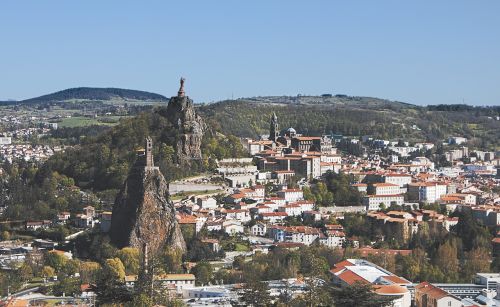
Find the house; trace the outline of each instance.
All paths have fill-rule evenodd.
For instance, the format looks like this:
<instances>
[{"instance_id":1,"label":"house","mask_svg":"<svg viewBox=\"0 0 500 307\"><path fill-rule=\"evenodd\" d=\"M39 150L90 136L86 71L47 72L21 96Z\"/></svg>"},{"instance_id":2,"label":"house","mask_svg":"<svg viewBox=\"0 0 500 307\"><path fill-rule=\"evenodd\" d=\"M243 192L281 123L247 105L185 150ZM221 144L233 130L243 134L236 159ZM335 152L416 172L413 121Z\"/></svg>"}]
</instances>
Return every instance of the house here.
<instances>
[{"instance_id":1,"label":"house","mask_svg":"<svg viewBox=\"0 0 500 307\"><path fill-rule=\"evenodd\" d=\"M261 203L250 209L250 213L253 215L258 215L262 213L264 213L273 212L274 210L269 206L263 203Z\"/></svg>"},{"instance_id":2,"label":"house","mask_svg":"<svg viewBox=\"0 0 500 307\"><path fill-rule=\"evenodd\" d=\"M87 206L83 208L83 214L90 217L94 217L95 215L95 210L93 206Z\"/></svg>"},{"instance_id":3,"label":"house","mask_svg":"<svg viewBox=\"0 0 500 307\"><path fill-rule=\"evenodd\" d=\"M201 197L197 199L197 204L200 208L205 209L213 209L217 208L217 202L215 198L211 197Z\"/></svg>"},{"instance_id":4,"label":"house","mask_svg":"<svg viewBox=\"0 0 500 307\"><path fill-rule=\"evenodd\" d=\"M200 241L204 244L206 244L215 252L219 252L220 248L219 240L215 239L203 239Z\"/></svg>"},{"instance_id":5,"label":"house","mask_svg":"<svg viewBox=\"0 0 500 307\"><path fill-rule=\"evenodd\" d=\"M233 235L244 232L244 228L240 221L234 220L228 220L224 222L223 221L222 227L227 234Z\"/></svg>"},{"instance_id":6,"label":"house","mask_svg":"<svg viewBox=\"0 0 500 307\"><path fill-rule=\"evenodd\" d=\"M57 216L56 222L61 225L66 224L66 223L70 218L70 213L68 212L60 212Z\"/></svg>"},{"instance_id":7,"label":"house","mask_svg":"<svg viewBox=\"0 0 500 307\"><path fill-rule=\"evenodd\" d=\"M300 216L302 213L303 212L301 206L296 204L289 204L278 208L278 212L284 212L289 216Z\"/></svg>"},{"instance_id":8,"label":"house","mask_svg":"<svg viewBox=\"0 0 500 307\"><path fill-rule=\"evenodd\" d=\"M306 245L310 245L318 238L322 235L321 230L316 228L305 226L292 226L288 227L282 226L269 226L268 229L267 235L274 240L278 242L283 242L298 243Z\"/></svg>"},{"instance_id":9,"label":"house","mask_svg":"<svg viewBox=\"0 0 500 307\"><path fill-rule=\"evenodd\" d=\"M303 193L301 189L284 189L286 190L279 191L277 192L277 196L281 198L285 199L286 202L293 202L304 199L303 198Z\"/></svg>"},{"instance_id":10,"label":"house","mask_svg":"<svg viewBox=\"0 0 500 307\"><path fill-rule=\"evenodd\" d=\"M94 227L94 221L93 216L91 216L84 214L77 214L74 220L74 223L76 227L81 228L90 228Z\"/></svg>"},{"instance_id":11,"label":"house","mask_svg":"<svg viewBox=\"0 0 500 307\"><path fill-rule=\"evenodd\" d=\"M229 209L225 211L227 220L228 219L232 219L237 220L241 222L245 223L251 220L251 218L249 210L241 209Z\"/></svg>"},{"instance_id":12,"label":"house","mask_svg":"<svg viewBox=\"0 0 500 307\"><path fill-rule=\"evenodd\" d=\"M207 228L208 231L221 231L223 226L224 219L220 218L218 219L208 220L205 224Z\"/></svg>"},{"instance_id":13,"label":"house","mask_svg":"<svg viewBox=\"0 0 500 307\"><path fill-rule=\"evenodd\" d=\"M198 233L203 227L208 219L207 215L202 214L192 215L184 214L180 214L176 216L176 217L180 225L192 225L195 229L196 233Z\"/></svg>"},{"instance_id":14,"label":"house","mask_svg":"<svg viewBox=\"0 0 500 307\"><path fill-rule=\"evenodd\" d=\"M463 306L460 299L437 287L427 282L423 282L415 286L415 294L414 292L415 299L415 303L416 307L459 307Z\"/></svg>"},{"instance_id":15,"label":"house","mask_svg":"<svg viewBox=\"0 0 500 307\"><path fill-rule=\"evenodd\" d=\"M263 220L272 223L282 222L288 215L286 212L271 212L267 213L262 213L258 216Z\"/></svg>"},{"instance_id":16,"label":"house","mask_svg":"<svg viewBox=\"0 0 500 307\"><path fill-rule=\"evenodd\" d=\"M304 226L293 226L291 227L287 227L284 229L285 233L285 242L300 243L305 244L303 245L308 245L312 244L315 240L321 236L321 231L316 228Z\"/></svg>"},{"instance_id":17,"label":"house","mask_svg":"<svg viewBox=\"0 0 500 307\"><path fill-rule=\"evenodd\" d=\"M283 198L279 197L270 197L266 199L267 200L263 203L269 206L274 210L281 206L282 206L286 205L287 201Z\"/></svg>"},{"instance_id":18,"label":"house","mask_svg":"<svg viewBox=\"0 0 500 307\"><path fill-rule=\"evenodd\" d=\"M319 243L327 246L331 248L339 247L343 247L345 242L345 233L341 231L335 230L326 230L324 236L320 237L319 242Z\"/></svg>"},{"instance_id":19,"label":"house","mask_svg":"<svg viewBox=\"0 0 500 307\"><path fill-rule=\"evenodd\" d=\"M267 231L267 228L266 224L261 222L257 222L256 224L251 227L251 231L252 235L257 236L265 236Z\"/></svg>"},{"instance_id":20,"label":"house","mask_svg":"<svg viewBox=\"0 0 500 307\"><path fill-rule=\"evenodd\" d=\"M91 285L87 283L86 284L82 284L80 287L80 291L81 293L80 298L84 299L88 299L90 300L95 298L96 296L96 294L93 289L92 285Z\"/></svg>"},{"instance_id":21,"label":"house","mask_svg":"<svg viewBox=\"0 0 500 307\"><path fill-rule=\"evenodd\" d=\"M160 286L165 289L174 289L178 294L182 294L182 290L187 289L194 288L196 279L194 274L162 274L160 275L154 275L154 284ZM130 288L134 287L137 281L138 277L137 275L126 275L125 278L125 285Z\"/></svg>"},{"instance_id":22,"label":"house","mask_svg":"<svg viewBox=\"0 0 500 307\"><path fill-rule=\"evenodd\" d=\"M245 194L241 193L234 193L236 194L232 194L226 197L226 200L227 202L235 204L241 202L246 196Z\"/></svg>"}]
</instances>

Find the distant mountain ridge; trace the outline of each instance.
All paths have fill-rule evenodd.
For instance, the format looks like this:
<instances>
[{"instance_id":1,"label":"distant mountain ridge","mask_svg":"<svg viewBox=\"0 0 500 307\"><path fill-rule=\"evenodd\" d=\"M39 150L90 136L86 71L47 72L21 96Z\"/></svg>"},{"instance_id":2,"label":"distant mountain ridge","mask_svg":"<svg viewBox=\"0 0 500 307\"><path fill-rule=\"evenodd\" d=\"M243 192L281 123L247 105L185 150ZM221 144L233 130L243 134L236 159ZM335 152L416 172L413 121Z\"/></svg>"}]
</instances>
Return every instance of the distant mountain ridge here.
<instances>
[{"instance_id":1,"label":"distant mountain ridge","mask_svg":"<svg viewBox=\"0 0 500 307\"><path fill-rule=\"evenodd\" d=\"M2 103L7 104L28 104L51 103L73 100L87 100L106 101L114 99L143 101L158 102L168 102L168 98L159 94L143 91L118 88L106 88L84 87L79 87L77 88L70 88L53 93L37 97L19 101L7 101Z\"/></svg>"},{"instance_id":2,"label":"distant mountain ridge","mask_svg":"<svg viewBox=\"0 0 500 307\"><path fill-rule=\"evenodd\" d=\"M382 107L403 107L418 108L419 106L413 104L373 97L355 96L351 96L340 94L333 95L331 94L325 94L321 95L308 95L286 96L262 96L237 99L239 100L264 103L290 104L305 105L332 105L343 106L341 105L373 108Z\"/></svg>"}]
</instances>

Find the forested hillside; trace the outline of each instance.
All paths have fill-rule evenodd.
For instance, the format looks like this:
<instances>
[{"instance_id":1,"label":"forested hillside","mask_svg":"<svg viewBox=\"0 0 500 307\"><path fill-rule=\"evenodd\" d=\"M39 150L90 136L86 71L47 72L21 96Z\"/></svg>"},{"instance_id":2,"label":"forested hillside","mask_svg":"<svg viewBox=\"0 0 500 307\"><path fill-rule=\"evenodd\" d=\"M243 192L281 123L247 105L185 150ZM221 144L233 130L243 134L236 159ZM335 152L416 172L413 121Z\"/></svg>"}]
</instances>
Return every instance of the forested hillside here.
<instances>
[{"instance_id":1,"label":"forested hillside","mask_svg":"<svg viewBox=\"0 0 500 307\"><path fill-rule=\"evenodd\" d=\"M154 144L154 155L158 165L168 181L197 173L214 167L215 159L243 155L243 149L238 139L230 135L226 136L216 135L215 130L211 129L204 136L202 146L203 160L192 160L190 167L180 166L176 164L175 147L179 137L178 131L166 117L166 107L160 107L151 112L145 112L134 118L123 120L116 126L96 136L84 138L81 144L60 154L55 155L45 163L43 171L48 173L56 171L74 179L78 186L97 190L116 189L121 186L131 165L135 161L138 149L144 147L144 136L151 136Z\"/></svg>"},{"instance_id":2,"label":"forested hillside","mask_svg":"<svg viewBox=\"0 0 500 307\"><path fill-rule=\"evenodd\" d=\"M335 133L351 136L371 135L377 138L390 139L406 139L412 141L438 141L453 135L464 136L471 140L473 145L483 148L494 149L500 145L500 121L494 118L500 115L500 107L444 106L446 105L424 107L366 97L349 97L342 95L338 97L302 97L298 100L294 97L263 97L220 102L199 107L201 114L210 122L224 132L230 132L238 136L255 138L259 135L268 133L269 125L269 118L274 111L277 115L282 129L293 127L300 133L307 135L313 135Z\"/></svg>"}]
</instances>

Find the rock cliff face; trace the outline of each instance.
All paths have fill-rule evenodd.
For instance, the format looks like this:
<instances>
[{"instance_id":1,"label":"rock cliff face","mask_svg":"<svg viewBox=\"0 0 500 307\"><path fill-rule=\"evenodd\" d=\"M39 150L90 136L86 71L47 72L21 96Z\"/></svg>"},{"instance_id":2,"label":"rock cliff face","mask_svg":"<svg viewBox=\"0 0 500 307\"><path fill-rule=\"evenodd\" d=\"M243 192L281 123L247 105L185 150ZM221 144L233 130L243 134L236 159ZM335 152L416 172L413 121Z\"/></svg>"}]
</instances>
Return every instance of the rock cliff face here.
<instances>
[{"instance_id":1,"label":"rock cliff face","mask_svg":"<svg viewBox=\"0 0 500 307\"><path fill-rule=\"evenodd\" d=\"M166 181L158 168L152 165L151 153L147 150L152 146L147 142L145 156L139 158L135 166L131 169L130 173L116 199L114 204L110 232L111 241L119 248L129 246L141 249L146 242L151 255L157 254L165 245L186 251L186 246L180 228L175 217L175 210L169 196L168 186Z\"/></svg>"},{"instance_id":2,"label":"rock cliff face","mask_svg":"<svg viewBox=\"0 0 500 307\"><path fill-rule=\"evenodd\" d=\"M191 160L198 160L202 158L201 147L202 138L207 128L203 120L195 111L192 100L186 96L174 96L169 101L167 109L167 115L171 123L179 129L179 138L176 145L177 156L179 161L178 162L182 164L189 164Z\"/></svg>"}]
</instances>

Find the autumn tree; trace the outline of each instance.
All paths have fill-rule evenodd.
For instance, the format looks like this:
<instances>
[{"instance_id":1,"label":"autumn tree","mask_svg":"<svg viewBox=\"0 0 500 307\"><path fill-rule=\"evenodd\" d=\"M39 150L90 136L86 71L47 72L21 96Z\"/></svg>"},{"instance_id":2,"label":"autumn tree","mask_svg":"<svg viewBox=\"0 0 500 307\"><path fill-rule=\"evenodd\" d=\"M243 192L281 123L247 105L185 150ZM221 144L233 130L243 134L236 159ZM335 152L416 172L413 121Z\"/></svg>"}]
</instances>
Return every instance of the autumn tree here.
<instances>
[{"instance_id":1,"label":"autumn tree","mask_svg":"<svg viewBox=\"0 0 500 307\"><path fill-rule=\"evenodd\" d=\"M472 280L473 276L477 273L484 272L489 272L490 268L491 257L489 251L482 247L477 247L468 252L465 253L465 257L464 262L462 274L464 280Z\"/></svg>"},{"instance_id":2,"label":"autumn tree","mask_svg":"<svg viewBox=\"0 0 500 307\"><path fill-rule=\"evenodd\" d=\"M140 261L139 250L136 248L129 247L125 247L118 251L116 255L121 261L124 265L126 274L131 275L136 275L139 273Z\"/></svg>"},{"instance_id":3,"label":"autumn tree","mask_svg":"<svg viewBox=\"0 0 500 307\"><path fill-rule=\"evenodd\" d=\"M99 277L97 281L97 299L99 304L108 303L112 302L114 303L130 301L130 294L127 289L124 282L125 278L125 267L119 258L112 258L105 261Z\"/></svg>"},{"instance_id":4,"label":"autumn tree","mask_svg":"<svg viewBox=\"0 0 500 307\"><path fill-rule=\"evenodd\" d=\"M93 283L97 281L98 275L101 268L100 264L96 262L84 261L83 260L80 264L79 272L82 283Z\"/></svg>"},{"instance_id":5,"label":"autumn tree","mask_svg":"<svg viewBox=\"0 0 500 307\"><path fill-rule=\"evenodd\" d=\"M437 252L434 258L434 264L439 268L446 268L446 278L447 282L454 282L458 281L459 267L457 240L453 239L449 239L442 244L438 247Z\"/></svg>"}]
</instances>

